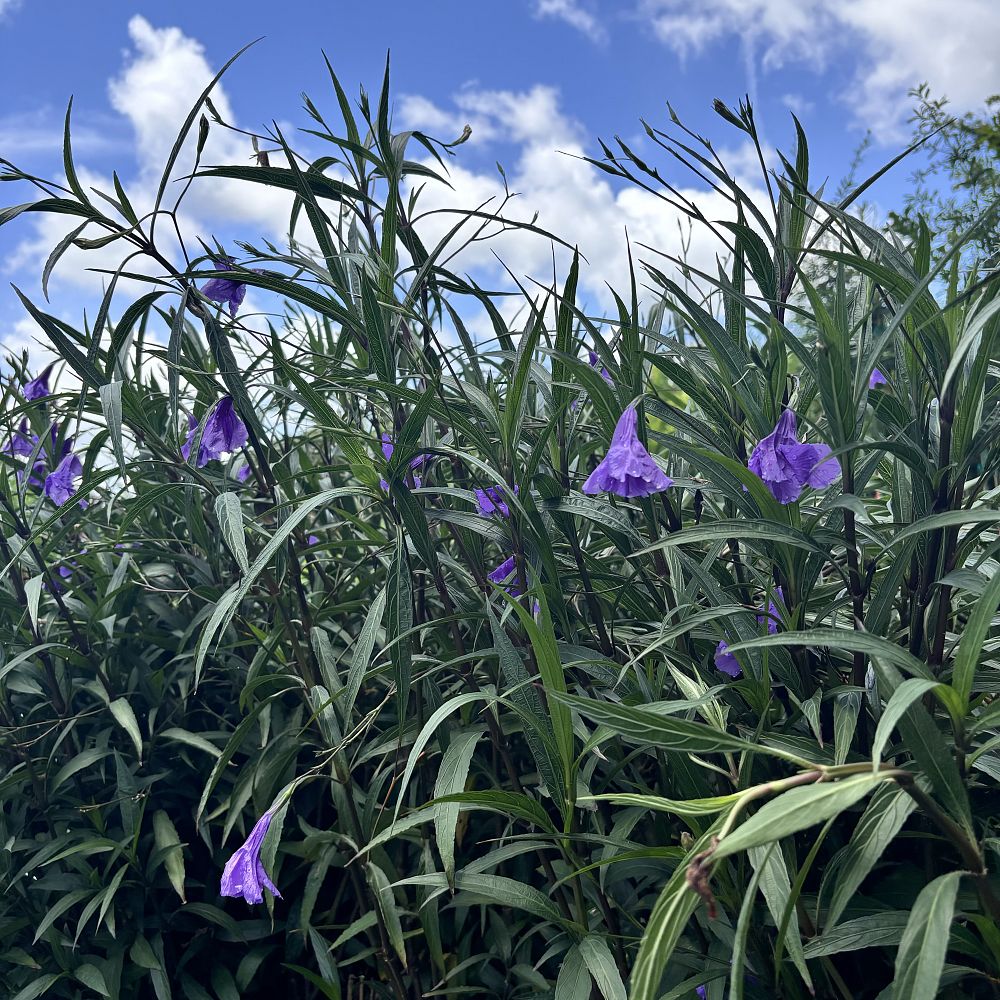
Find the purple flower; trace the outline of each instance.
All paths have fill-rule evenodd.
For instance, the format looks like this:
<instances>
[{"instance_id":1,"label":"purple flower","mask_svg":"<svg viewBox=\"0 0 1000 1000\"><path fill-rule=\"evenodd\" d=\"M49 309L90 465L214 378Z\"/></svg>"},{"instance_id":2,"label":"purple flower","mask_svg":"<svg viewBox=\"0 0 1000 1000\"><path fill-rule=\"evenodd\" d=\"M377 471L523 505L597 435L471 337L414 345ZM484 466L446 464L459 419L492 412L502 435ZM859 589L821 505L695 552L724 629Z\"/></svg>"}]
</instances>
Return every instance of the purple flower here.
<instances>
[{"instance_id":1,"label":"purple flower","mask_svg":"<svg viewBox=\"0 0 1000 1000\"><path fill-rule=\"evenodd\" d=\"M390 461L394 453L394 445L391 436L388 432L383 432L381 436L381 448L386 462ZM423 465L426 461L428 456L425 454L420 454L410 461L409 465L410 469L416 469ZM381 487L385 492L389 492L389 483L383 476L380 480ZM413 479L415 488L421 488L421 481L419 477L414 474Z\"/></svg>"},{"instance_id":2,"label":"purple flower","mask_svg":"<svg viewBox=\"0 0 1000 1000\"><path fill-rule=\"evenodd\" d=\"M488 580L501 586L513 597L518 597L522 593L515 582L511 579L514 575L516 570L515 557L511 555L494 569L488 576Z\"/></svg>"},{"instance_id":3,"label":"purple flower","mask_svg":"<svg viewBox=\"0 0 1000 1000\"><path fill-rule=\"evenodd\" d=\"M47 397L50 393L50 389L48 383L48 376L54 366L54 363L48 366L39 376L23 384L22 393L26 402L32 402Z\"/></svg>"},{"instance_id":4,"label":"purple flower","mask_svg":"<svg viewBox=\"0 0 1000 1000\"><path fill-rule=\"evenodd\" d=\"M707 994L707 989L705 985L700 985L695 989L696 996L700 998L700 1000L706 1000Z\"/></svg>"},{"instance_id":5,"label":"purple flower","mask_svg":"<svg viewBox=\"0 0 1000 1000\"><path fill-rule=\"evenodd\" d=\"M38 439L36 435L28 433L28 422L26 417L12 434L4 450L8 453L15 456L30 456Z\"/></svg>"},{"instance_id":6,"label":"purple flower","mask_svg":"<svg viewBox=\"0 0 1000 1000\"><path fill-rule=\"evenodd\" d=\"M870 391L874 389L879 385L883 385L888 384L885 377L877 367L872 372L868 383Z\"/></svg>"},{"instance_id":7,"label":"purple flower","mask_svg":"<svg viewBox=\"0 0 1000 1000\"><path fill-rule=\"evenodd\" d=\"M242 896L249 903L254 904L263 902L262 886L267 888L275 897L281 898L281 894L270 880L260 861L260 850L272 818L272 811L267 811L259 819L245 842L232 856L226 865L221 878L221 895L226 896Z\"/></svg>"},{"instance_id":8,"label":"purple flower","mask_svg":"<svg viewBox=\"0 0 1000 1000\"><path fill-rule=\"evenodd\" d=\"M245 283L235 279L215 277L208 280L201 289L202 294L212 300L223 304L227 303L231 316L235 317L237 311L245 298L246 290ZM213 258L213 263L218 270L233 271L232 258L225 257L220 259Z\"/></svg>"},{"instance_id":9,"label":"purple flower","mask_svg":"<svg viewBox=\"0 0 1000 1000\"><path fill-rule=\"evenodd\" d=\"M504 493L510 488L504 485L498 485L481 489L476 487L475 492L478 502L481 515L487 517L494 513L499 513L502 518L510 518L510 510L508 504L504 498ZM518 495L518 486L514 485L513 490L514 495Z\"/></svg>"},{"instance_id":10,"label":"purple flower","mask_svg":"<svg viewBox=\"0 0 1000 1000\"><path fill-rule=\"evenodd\" d=\"M310 534L307 538L307 545L313 546L319 543L320 539L315 535Z\"/></svg>"},{"instance_id":11,"label":"purple flower","mask_svg":"<svg viewBox=\"0 0 1000 1000\"><path fill-rule=\"evenodd\" d=\"M717 669L734 679L742 676L742 669L734 654L730 653L726 641L720 641L715 649L714 662ZM763 624L766 620L768 633L774 635L777 631L777 622L780 617L779 610L773 601L768 601L768 615L761 614L757 615L757 624ZM784 604L782 587L775 587L773 594Z\"/></svg>"},{"instance_id":12,"label":"purple flower","mask_svg":"<svg viewBox=\"0 0 1000 1000\"><path fill-rule=\"evenodd\" d=\"M637 414L634 404L626 408L617 424L606 456L585 482L582 488L584 493L593 494L603 491L613 493L626 498L647 496L664 490L672 485L672 480L665 475L642 444L637 434Z\"/></svg>"},{"instance_id":13,"label":"purple flower","mask_svg":"<svg viewBox=\"0 0 1000 1000\"><path fill-rule=\"evenodd\" d=\"M189 461L190 451L192 446L199 426L199 422L193 415L188 414L188 431L186 439L180 450L185 462ZM208 458L205 451L204 442L202 442L199 452L198 468L207 464Z\"/></svg>"},{"instance_id":14,"label":"purple flower","mask_svg":"<svg viewBox=\"0 0 1000 1000\"><path fill-rule=\"evenodd\" d=\"M75 492L74 480L82 476L83 471L82 464L77 456L69 452L60 462L56 469L47 475L44 481L44 494L58 506L63 506ZM36 474L38 470L37 464L35 470Z\"/></svg>"},{"instance_id":15,"label":"purple flower","mask_svg":"<svg viewBox=\"0 0 1000 1000\"><path fill-rule=\"evenodd\" d=\"M249 464L245 464L237 471L236 475L237 479L242 483L246 481L251 472L251 468Z\"/></svg>"},{"instance_id":16,"label":"purple flower","mask_svg":"<svg viewBox=\"0 0 1000 1000\"><path fill-rule=\"evenodd\" d=\"M601 376L609 385L613 386L613 380L607 369L600 365L600 359L598 354L592 350L588 350L589 365L596 369L600 367L600 372Z\"/></svg>"},{"instance_id":17,"label":"purple flower","mask_svg":"<svg viewBox=\"0 0 1000 1000\"><path fill-rule=\"evenodd\" d=\"M741 667L734 654L728 652L728 644L724 641L720 641L717 646L714 656L714 662L717 669L735 679L741 676L742 672Z\"/></svg>"},{"instance_id":18,"label":"purple flower","mask_svg":"<svg viewBox=\"0 0 1000 1000\"><path fill-rule=\"evenodd\" d=\"M773 432L756 445L748 462L748 468L760 477L779 503L786 504L797 501L806 485L816 488L828 486L841 475L841 466L835 458L826 460L831 448L823 444L810 444L798 442L795 413L789 408L782 413Z\"/></svg>"},{"instance_id":19,"label":"purple flower","mask_svg":"<svg viewBox=\"0 0 1000 1000\"><path fill-rule=\"evenodd\" d=\"M224 454L232 452L246 444L248 440L248 433L244 423L234 410L234 404L231 396L223 396L207 418L202 437L202 447L207 452L209 459L219 459Z\"/></svg>"}]
</instances>

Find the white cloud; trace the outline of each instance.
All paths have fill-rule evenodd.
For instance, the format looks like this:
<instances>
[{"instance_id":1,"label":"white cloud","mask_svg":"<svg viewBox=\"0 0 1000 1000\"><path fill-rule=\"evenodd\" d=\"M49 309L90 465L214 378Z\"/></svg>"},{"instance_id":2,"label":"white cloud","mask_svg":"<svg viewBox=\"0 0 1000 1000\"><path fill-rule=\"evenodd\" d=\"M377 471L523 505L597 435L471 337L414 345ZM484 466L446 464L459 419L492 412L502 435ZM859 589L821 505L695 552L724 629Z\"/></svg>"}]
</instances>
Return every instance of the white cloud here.
<instances>
[{"instance_id":1,"label":"white cloud","mask_svg":"<svg viewBox=\"0 0 1000 1000\"><path fill-rule=\"evenodd\" d=\"M53 113L47 108L37 108L30 112L15 113L0 117L0 149L4 158L15 161L19 158L44 154L60 158L63 141L63 122L61 117L57 122ZM127 149L127 147L115 133L113 123L90 120L74 123L72 134L74 155L85 155Z\"/></svg>"},{"instance_id":2,"label":"white cloud","mask_svg":"<svg viewBox=\"0 0 1000 1000\"><path fill-rule=\"evenodd\" d=\"M581 273L582 298L603 309L614 305L607 283L627 298L629 283L626 230L636 259L647 258L663 271L672 272L671 263L638 247L644 243L668 254L680 254L688 235L687 219L681 211L651 193L632 187L614 188L599 171L581 159L585 152L582 128L562 111L556 90L538 85L525 92L464 90L454 97L458 112L449 112L427 102L403 102L407 127L430 127L430 122L454 124L463 119L474 122L470 146L501 141L515 148L513 162L505 164L508 187L518 195L505 210L505 216L527 221L537 212L537 225L576 245L587 259ZM526 276L550 283L554 250L547 239L522 231L511 231L490 242L476 243L462 251L456 267L505 283L503 268L494 255L494 250L521 280ZM427 186L418 203L422 211L472 207L492 197L491 210L498 208L503 195L503 180L495 173L477 173L451 161L449 179L454 190ZM694 266L714 272L716 254L724 249L709 233L696 227L688 256ZM696 202L709 219L732 218L731 204L719 195L699 188L680 188L679 194ZM458 217L450 214L424 218L420 224L434 238L443 235ZM568 252L558 250L556 257L564 276Z\"/></svg>"},{"instance_id":3,"label":"white cloud","mask_svg":"<svg viewBox=\"0 0 1000 1000\"><path fill-rule=\"evenodd\" d=\"M979 106L986 97L1000 89L1000 5L993 0L874 0L702 0L693 6L688 0L638 0L640 13L661 40L681 55L704 48L726 37L736 36L760 52L765 70L794 62L822 70L849 66L839 96L853 108L859 119L883 141L899 141L903 122L911 106L907 90L926 80L937 95L946 95L960 111Z\"/></svg>"},{"instance_id":4,"label":"white cloud","mask_svg":"<svg viewBox=\"0 0 1000 1000\"><path fill-rule=\"evenodd\" d=\"M535 0L535 16L542 18L552 18L562 20L581 32L596 43L604 43L607 39L607 32L605 26L592 11L583 6L580 0Z\"/></svg>"}]
</instances>

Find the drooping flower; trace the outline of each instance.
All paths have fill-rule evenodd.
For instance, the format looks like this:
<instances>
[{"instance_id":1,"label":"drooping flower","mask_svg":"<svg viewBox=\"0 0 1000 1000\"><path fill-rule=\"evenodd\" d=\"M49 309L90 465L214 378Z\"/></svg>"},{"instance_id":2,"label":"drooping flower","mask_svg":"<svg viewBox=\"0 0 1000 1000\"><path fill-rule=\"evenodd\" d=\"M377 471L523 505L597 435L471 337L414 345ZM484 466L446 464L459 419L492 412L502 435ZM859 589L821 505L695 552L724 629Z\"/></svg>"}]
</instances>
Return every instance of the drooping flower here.
<instances>
[{"instance_id":1,"label":"drooping flower","mask_svg":"<svg viewBox=\"0 0 1000 1000\"><path fill-rule=\"evenodd\" d=\"M235 317L237 311L245 298L246 290L245 283L236 279L215 277L210 279L202 286L201 291L204 296L221 304L227 304L232 317ZM230 271L234 270L231 257L213 258L213 263L218 270Z\"/></svg>"},{"instance_id":2,"label":"drooping flower","mask_svg":"<svg viewBox=\"0 0 1000 1000\"><path fill-rule=\"evenodd\" d=\"M386 461L390 461L394 453L394 443L391 436L388 432L383 432L381 436L381 449ZM422 466L427 460L427 454L420 454L410 461L409 465L410 469L416 469ZM389 483L383 476L380 480L381 487L385 492L389 492ZM413 479L415 488L421 488L421 479L414 474Z\"/></svg>"},{"instance_id":3,"label":"drooping flower","mask_svg":"<svg viewBox=\"0 0 1000 1000\"><path fill-rule=\"evenodd\" d=\"M273 814L270 810L262 815L255 825L246 841L232 856L225 866L221 879L221 895L234 897L241 896L250 904L262 903L263 899L262 887L266 887L276 898L281 898L281 894L267 875L260 860L260 853L263 841L271 822Z\"/></svg>"},{"instance_id":4,"label":"drooping flower","mask_svg":"<svg viewBox=\"0 0 1000 1000\"><path fill-rule=\"evenodd\" d=\"M47 397L50 393L50 389L48 383L48 377L55 363L51 364L35 378L28 381L23 384L22 393L26 402L32 402Z\"/></svg>"},{"instance_id":5,"label":"drooping flower","mask_svg":"<svg viewBox=\"0 0 1000 1000\"><path fill-rule=\"evenodd\" d=\"M505 485L496 485L484 489L476 488L475 492L478 502L481 515L487 517L497 512L502 518L510 518L510 509L504 495L510 488ZM518 495L518 486L514 485L513 490L514 495Z\"/></svg>"},{"instance_id":6,"label":"drooping flower","mask_svg":"<svg viewBox=\"0 0 1000 1000\"><path fill-rule=\"evenodd\" d=\"M488 580L501 586L513 597L519 597L522 592L513 578L516 570L515 556L511 555L494 569L488 576Z\"/></svg>"},{"instance_id":7,"label":"drooping flower","mask_svg":"<svg viewBox=\"0 0 1000 1000\"><path fill-rule=\"evenodd\" d=\"M208 417L202 436L202 447L210 459L218 459L228 453L235 451L247 443L248 433L245 424L235 411L231 396L223 396Z\"/></svg>"},{"instance_id":8,"label":"drooping flower","mask_svg":"<svg viewBox=\"0 0 1000 1000\"><path fill-rule=\"evenodd\" d=\"M44 484L44 493L57 506L64 505L76 491L74 481L82 476L83 470L82 464L79 458L70 452L62 458L58 466L45 477Z\"/></svg>"},{"instance_id":9,"label":"drooping flower","mask_svg":"<svg viewBox=\"0 0 1000 1000\"><path fill-rule=\"evenodd\" d=\"M728 644L724 641L719 641L714 656L714 662L717 669L734 679L742 676L742 669L734 654L728 652ZM780 618L780 612L772 599L768 604L768 615L762 613L757 615L757 624L763 624L766 620L768 633L774 635L777 631L777 623ZM782 587L774 587L774 595L784 604L784 599Z\"/></svg>"},{"instance_id":10,"label":"drooping flower","mask_svg":"<svg viewBox=\"0 0 1000 1000\"><path fill-rule=\"evenodd\" d=\"M779 502L785 505L798 500L805 486L823 488L834 482L841 474L840 462L834 458L828 458L831 449L824 444L809 444L798 441L795 412L786 408L771 434L761 440L755 447L748 462L748 468L760 478Z\"/></svg>"},{"instance_id":11,"label":"drooping flower","mask_svg":"<svg viewBox=\"0 0 1000 1000\"><path fill-rule=\"evenodd\" d=\"M874 389L879 385L883 385L888 384L887 380L878 368L874 368L870 376L868 385L870 390Z\"/></svg>"},{"instance_id":12,"label":"drooping flower","mask_svg":"<svg viewBox=\"0 0 1000 1000\"><path fill-rule=\"evenodd\" d=\"M696 988L696 996L700 998L700 1000L706 1000L707 994L707 989L705 985L701 985Z\"/></svg>"},{"instance_id":13,"label":"drooping flower","mask_svg":"<svg viewBox=\"0 0 1000 1000\"><path fill-rule=\"evenodd\" d=\"M634 404L626 408L617 424L606 456L585 482L582 488L584 493L593 494L604 491L613 493L626 498L646 496L663 491L672 485L672 480L664 474L639 439L637 432L637 412Z\"/></svg>"}]
</instances>

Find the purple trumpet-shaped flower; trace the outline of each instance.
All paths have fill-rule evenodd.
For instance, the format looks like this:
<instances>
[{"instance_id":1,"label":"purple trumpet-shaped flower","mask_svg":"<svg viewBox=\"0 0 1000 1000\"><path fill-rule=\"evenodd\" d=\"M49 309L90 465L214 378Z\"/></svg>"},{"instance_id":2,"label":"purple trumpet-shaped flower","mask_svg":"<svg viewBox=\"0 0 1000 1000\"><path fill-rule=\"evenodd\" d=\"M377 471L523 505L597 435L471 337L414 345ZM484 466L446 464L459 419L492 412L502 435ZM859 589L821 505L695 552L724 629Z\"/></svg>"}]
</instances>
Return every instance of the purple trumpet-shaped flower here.
<instances>
[{"instance_id":1,"label":"purple trumpet-shaped flower","mask_svg":"<svg viewBox=\"0 0 1000 1000\"><path fill-rule=\"evenodd\" d=\"M497 512L502 518L510 518L510 508L503 496L510 488L505 485L498 485L481 489L476 487L475 491L481 515L487 517ZM513 490L514 495L518 495L518 486L514 485Z\"/></svg>"},{"instance_id":2,"label":"purple trumpet-shaped flower","mask_svg":"<svg viewBox=\"0 0 1000 1000\"><path fill-rule=\"evenodd\" d=\"M202 436L202 446L210 459L219 459L225 454L235 451L247 443L248 433L245 424L235 411L231 396L223 396L208 417Z\"/></svg>"},{"instance_id":3,"label":"purple trumpet-shaped flower","mask_svg":"<svg viewBox=\"0 0 1000 1000\"><path fill-rule=\"evenodd\" d=\"M706 1000L707 994L707 989L705 985L700 985L695 989L696 996L700 998L700 1000Z\"/></svg>"},{"instance_id":4,"label":"purple trumpet-shaped flower","mask_svg":"<svg viewBox=\"0 0 1000 1000\"><path fill-rule=\"evenodd\" d=\"M26 402L32 402L46 397L50 394L50 390L48 382L48 377L55 363L49 365L46 369L35 378L30 380L23 384L22 393Z\"/></svg>"},{"instance_id":5,"label":"purple trumpet-shaped flower","mask_svg":"<svg viewBox=\"0 0 1000 1000\"><path fill-rule=\"evenodd\" d=\"M665 490L672 485L672 480L664 474L639 439L637 432L637 414L634 404L626 408L617 424L606 456L588 478L582 488L584 493L593 494L603 491L613 493L626 498L643 497Z\"/></svg>"},{"instance_id":6,"label":"purple trumpet-shaped flower","mask_svg":"<svg viewBox=\"0 0 1000 1000\"><path fill-rule=\"evenodd\" d=\"M236 477L240 483L245 482L250 475L251 471L251 468L249 464L245 464L236 472Z\"/></svg>"},{"instance_id":7,"label":"purple trumpet-shaped flower","mask_svg":"<svg viewBox=\"0 0 1000 1000\"><path fill-rule=\"evenodd\" d=\"M208 280L201 289L202 294L206 297L221 304L228 304L230 314L233 318L245 298L246 290L245 283L236 279L215 277ZM220 259L213 258L213 262L217 270L233 271L232 258L224 257Z\"/></svg>"},{"instance_id":8,"label":"purple trumpet-shaped flower","mask_svg":"<svg viewBox=\"0 0 1000 1000\"><path fill-rule=\"evenodd\" d=\"M785 505L798 500L805 486L820 488L830 485L841 475L840 463L834 458L828 459L830 448L824 444L809 444L798 441L795 412L787 408L782 414L773 432L758 443L751 454L747 467L765 483L776 500Z\"/></svg>"},{"instance_id":9,"label":"purple trumpet-shaped flower","mask_svg":"<svg viewBox=\"0 0 1000 1000\"><path fill-rule=\"evenodd\" d=\"M83 468L79 458L70 452L60 462L56 469L47 475L44 481L44 494L58 506L64 505L76 491L74 481L82 476ZM35 466L36 474L39 468Z\"/></svg>"},{"instance_id":10,"label":"purple trumpet-shaped flower","mask_svg":"<svg viewBox=\"0 0 1000 1000\"><path fill-rule=\"evenodd\" d=\"M879 385L884 385L888 384L887 380L878 368L874 368L870 376L868 385L870 390L874 389Z\"/></svg>"},{"instance_id":11,"label":"purple trumpet-shaped flower","mask_svg":"<svg viewBox=\"0 0 1000 1000\"><path fill-rule=\"evenodd\" d=\"M276 898L281 898L281 894L267 875L260 860L261 847L273 816L272 811L267 811L258 820L244 844L234 853L226 865L221 878L221 895L234 897L241 896L250 904L262 903L263 899L262 887L266 887Z\"/></svg>"},{"instance_id":12,"label":"purple trumpet-shaped flower","mask_svg":"<svg viewBox=\"0 0 1000 1000\"><path fill-rule=\"evenodd\" d=\"M717 669L734 679L742 676L742 669L734 654L728 652L728 644L724 641L720 641L715 649L714 662ZM780 618L779 610L773 601L769 601L767 615L761 614L757 615L757 624L763 624L766 620L768 634L775 634L777 630L777 623ZM784 604L784 598L782 588L777 586L774 590L774 595Z\"/></svg>"},{"instance_id":13,"label":"purple trumpet-shaped flower","mask_svg":"<svg viewBox=\"0 0 1000 1000\"><path fill-rule=\"evenodd\" d=\"M519 597L522 592L513 579L516 570L515 557L511 555L494 569L488 576L488 580L501 586L513 597Z\"/></svg>"},{"instance_id":14,"label":"purple trumpet-shaped flower","mask_svg":"<svg viewBox=\"0 0 1000 1000\"><path fill-rule=\"evenodd\" d=\"M386 462L390 461L394 453L394 443L389 432L383 432L381 436L381 448ZM410 461L409 465L410 469L416 469L422 466L426 461L428 456L425 454L420 454ZM389 492L389 483L383 476L380 480L380 485L384 492ZM421 488L421 479L414 474L413 479L415 488Z\"/></svg>"},{"instance_id":15,"label":"purple trumpet-shaped flower","mask_svg":"<svg viewBox=\"0 0 1000 1000\"><path fill-rule=\"evenodd\" d=\"M30 456L38 439L36 435L29 433L29 426L26 418L20 422L18 427L12 434L4 450L14 456Z\"/></svg>"},{"instance_id":16,"label":"purple trumpet-shaped flower","mask_svg":"<svg viewBox=\"0 0 1000 1000\"><path fill-rule=\"evenodd\" d=\"M320 539L316 535L310 534L307 538L307 543L309 546L313 546L319 543Z\"/></svg>"}]
</instances>

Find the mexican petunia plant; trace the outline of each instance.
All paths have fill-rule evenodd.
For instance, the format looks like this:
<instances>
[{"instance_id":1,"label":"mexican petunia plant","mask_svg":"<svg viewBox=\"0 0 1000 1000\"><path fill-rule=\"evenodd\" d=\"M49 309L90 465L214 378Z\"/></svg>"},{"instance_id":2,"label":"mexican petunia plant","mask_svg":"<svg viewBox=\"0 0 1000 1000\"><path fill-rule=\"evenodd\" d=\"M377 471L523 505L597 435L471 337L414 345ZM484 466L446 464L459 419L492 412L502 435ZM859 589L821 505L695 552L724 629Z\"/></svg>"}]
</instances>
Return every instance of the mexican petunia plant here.
<instances>
[{"instance_id":1,"label":"mexican petunia plant","mask_svg":"<svg viewBox=\"0 0 1000 1000\"><path fill-rule=\"evenodd\" d=\"M968 266L978 229L944 237L872 227L851 210L878 175L838 202L823 199L800 127L779 171L739 184L714 152L742 141L764 159L750 105L724 106L714 146L679 124L646 124L642 158L622 141L597 146L590 167L683 215L720 255L711 274L657 246L632 247L632 286L614 290L606 316L581 289L603 287L570 246L509 202L434 209L462 143L394 129L389 90L352 102L331 70L331 99L306 102L302 153L277 128L246 139L245 162L210 163L211 133L229 128L206 90L184 122L155 194L85 188L76 172L67 115L64 179L48 182L1 160L4 190L18 192L0 223L17 227L42 212L67 225L37 288L17 289L40 348L10 361L0 396L0 871L0 977L6 997L157 999L466 997L630 1000L993 997L1000 978L1000 708L999 317L995 272ZM248 232L234 244L180 239L184 193L221 183L287 200L290 234L281 246ZM558 280L520 285L522 301L464 276L463 250L511 231L554 247ZM67 252L118 259L90 321L74 326L42 304ZM684 163L729 214L712 220L663 178Z\"/></svg>"}]
</instances>

